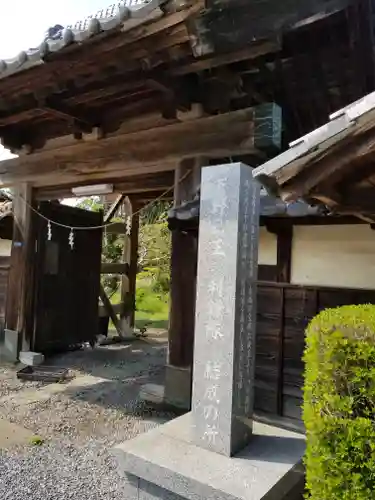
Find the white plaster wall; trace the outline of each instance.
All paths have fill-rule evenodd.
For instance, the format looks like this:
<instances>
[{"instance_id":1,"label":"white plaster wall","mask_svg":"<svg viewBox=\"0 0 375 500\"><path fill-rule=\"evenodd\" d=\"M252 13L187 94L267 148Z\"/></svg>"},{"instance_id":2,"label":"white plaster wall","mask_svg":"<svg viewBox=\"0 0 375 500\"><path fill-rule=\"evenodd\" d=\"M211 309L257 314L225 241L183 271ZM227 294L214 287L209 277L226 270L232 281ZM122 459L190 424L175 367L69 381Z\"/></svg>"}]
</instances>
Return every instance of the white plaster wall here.
<instances>
[{"instance_id":1,"label":"white plaster wall","mask_svg":"<svg viewBox=\"0 0 375 500\"><path fill-rule=\"evenodd\" d=\"M258 265L277 265L277 236L267 231L267 229L263 226L260 227L259 237L258 260Z\"/></svg>"},{"instance_id":2,"label":"white plaster wall","mask_svg":"<svg viewBox=\"0 0 375 500\"><path fill-rule=\"evenodd\" d=\"M10 240L0 239L0 257L4 257L12 255L11 254L12 241Z\"/></svg>"},{"instance_id":3,"label":"white plaster wall","mask_svg":"<svg viewBox=\"0 0 375 500\"><path fill-rule=\"evenodd\" d=\"M356 225L310 226L294 226L293 233L292 253L291 282L295 284L306 285L326 286L361 289L375 289L375 231L371 230L370 226L365 224Z\"/></svg>"}]
</instances>

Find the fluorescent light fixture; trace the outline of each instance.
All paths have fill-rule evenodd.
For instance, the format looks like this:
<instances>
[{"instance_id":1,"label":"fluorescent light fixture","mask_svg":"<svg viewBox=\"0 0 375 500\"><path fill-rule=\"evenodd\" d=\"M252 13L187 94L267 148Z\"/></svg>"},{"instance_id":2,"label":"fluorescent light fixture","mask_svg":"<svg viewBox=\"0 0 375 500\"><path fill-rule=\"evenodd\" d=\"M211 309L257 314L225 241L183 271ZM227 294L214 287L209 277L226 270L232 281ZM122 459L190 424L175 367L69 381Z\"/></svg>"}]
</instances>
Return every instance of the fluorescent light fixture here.
<instances>
[{"instance_id":1,"label":"fluorescent light fixture","mask_svg":"<svg viewBox=\"0 0 375 500\"><path fill-rule=\"evenodd\" d=\"M81 196L91 196L109 194L113 193L114 189L113 185L111 184L100 184L102 185L97 185L85 186L77 187L72 189L72 193L76 196L80 197Z\"/></svg>"}]
</instances>

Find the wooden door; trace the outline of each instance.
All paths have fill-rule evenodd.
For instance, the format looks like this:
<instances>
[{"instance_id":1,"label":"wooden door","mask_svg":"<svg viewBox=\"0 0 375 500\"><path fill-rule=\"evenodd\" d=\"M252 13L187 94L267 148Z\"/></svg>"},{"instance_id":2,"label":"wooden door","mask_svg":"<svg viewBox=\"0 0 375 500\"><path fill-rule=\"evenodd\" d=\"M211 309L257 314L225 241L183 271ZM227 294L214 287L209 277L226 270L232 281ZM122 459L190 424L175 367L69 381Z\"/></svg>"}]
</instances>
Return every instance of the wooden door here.
<instances>
[{"instance_id":1,"label":"wooden door","mask_svg":"<svg viewBox=\"0 0 375 500\"><path fill-rule=\"evenodd\" d=\"M34 334L34 349L39 352L47 352L66 348L71 345L94 339L98 331L98 299L99 295L102 240L102 230L86 230L74 231L74 245L72 249L69 244L69 229L51 224L51 240L48 239L48 223L39 217L36 257L37 268L35 275L36 279L35 288L36 292ZM39 208L40 212L51 220L70 226L83 227L101 226L103 219L102 213L91 212L54 203L43 203Z\"/></svg>"}]
</instances>

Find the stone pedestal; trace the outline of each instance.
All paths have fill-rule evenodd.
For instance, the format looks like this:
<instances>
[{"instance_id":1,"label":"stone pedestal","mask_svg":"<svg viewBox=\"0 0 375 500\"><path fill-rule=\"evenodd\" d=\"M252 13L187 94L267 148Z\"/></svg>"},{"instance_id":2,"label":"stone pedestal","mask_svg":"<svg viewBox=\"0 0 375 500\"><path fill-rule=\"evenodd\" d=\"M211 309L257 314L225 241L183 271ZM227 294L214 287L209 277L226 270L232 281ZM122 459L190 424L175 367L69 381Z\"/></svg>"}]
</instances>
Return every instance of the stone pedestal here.
<instances>
[{"instance_id":1,"label":"stone pedestal","mask_svg":"<svg viewBox=\"0 0 375 500\"><path fill-rule=\"evenodd\" d=\"M202 172L199 237L192 408L190 413L114 449L121 469L128 479L127 499L209 500L295 500L292 495L303 493L303 476L300 466L304 450L304 436L274 427L253 422L253 405L255 350L257 260L259 219L260 187L253 181L251 168L240 163L204 168Z\"/></svg>"},{"instance_id":2,"label":"stone pedestal","mask_svg":"<svg viewBox=\"0 0 375 500\"><path fill-rule=\"evenodd\" d=\"M255 422L251 444L236 456L231 458L195 445L195 431L191 413L187 414L116 447L114 453L118 461L120 473L126 475L127 485L124 500L183 500L302 500L304 481L301 459L304 452L304 436L298 434Z\"/></svg>"}]
</instances>

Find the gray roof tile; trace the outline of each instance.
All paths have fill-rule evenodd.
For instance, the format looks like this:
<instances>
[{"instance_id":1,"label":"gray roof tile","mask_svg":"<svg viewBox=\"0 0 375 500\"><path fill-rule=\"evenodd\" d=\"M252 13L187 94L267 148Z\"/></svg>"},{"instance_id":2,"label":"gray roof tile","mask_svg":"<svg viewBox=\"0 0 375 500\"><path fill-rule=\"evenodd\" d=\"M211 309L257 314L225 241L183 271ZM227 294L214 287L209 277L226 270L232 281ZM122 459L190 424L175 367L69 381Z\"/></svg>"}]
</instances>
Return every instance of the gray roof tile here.
<instances>
[{"instance_id":1,"label":"gray roof tile","mask_svg":"<svg viewBox=\"0 0 375 500\"><path fill-rule=\"evenodd\" d=\"M45 57L49 54L57 52L74 43L78 44L82 43L100 33L109 31L118 28L122 31L127 31L137 26L162 15L160 7L166 0L122 0L122 1L98 12L96 14L65 28L59 25L54 26L47 31L45 39L39 47L20 52L19 54L12 58L0 60L0 80L16 73L45 63Z\"/></svg>"}]
</instances>

